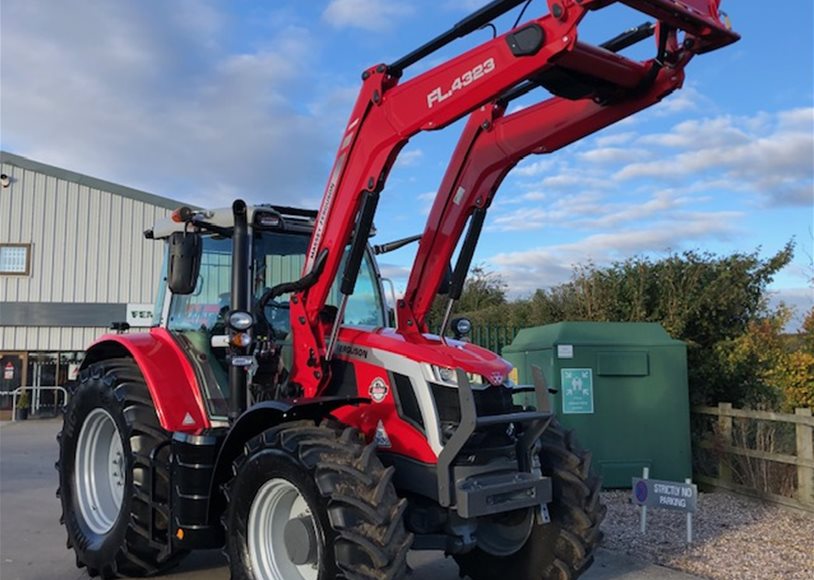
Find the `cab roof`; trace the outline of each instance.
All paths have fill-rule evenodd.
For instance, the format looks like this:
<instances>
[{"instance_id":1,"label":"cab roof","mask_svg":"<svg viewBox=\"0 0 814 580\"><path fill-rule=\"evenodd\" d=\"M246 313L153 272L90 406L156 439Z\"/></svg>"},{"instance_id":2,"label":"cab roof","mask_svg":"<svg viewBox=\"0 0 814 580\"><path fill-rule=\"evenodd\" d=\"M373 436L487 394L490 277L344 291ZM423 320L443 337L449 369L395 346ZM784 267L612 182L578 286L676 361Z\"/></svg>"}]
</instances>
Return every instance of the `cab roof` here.
<instances>
[{"instance_id":1,"label":"cab roof","mask_svg":"<svg viewBox=\"0 0 814 580\"><path fill-rule=\"evenodd\" d=\"M219 208L217 209L190 209L193 215L191 222L175 221L172 216L160 219L155 224L152 229L146 231L144 236L154 239L163 239L169 237L172 233L188 231L190 227L195 227L196 222L203 223L222 229L229 229L234 227L234 216L232 208ZM316 218L317 212L313 210L266 204L260 204L247 207L247 220L250 225L256 223L256 219L261 215L278 216L280 220L280 225L269 229L307 233L312 231ZM174 214L182 209L178 208Z\"/></svg>"}]
</instances>

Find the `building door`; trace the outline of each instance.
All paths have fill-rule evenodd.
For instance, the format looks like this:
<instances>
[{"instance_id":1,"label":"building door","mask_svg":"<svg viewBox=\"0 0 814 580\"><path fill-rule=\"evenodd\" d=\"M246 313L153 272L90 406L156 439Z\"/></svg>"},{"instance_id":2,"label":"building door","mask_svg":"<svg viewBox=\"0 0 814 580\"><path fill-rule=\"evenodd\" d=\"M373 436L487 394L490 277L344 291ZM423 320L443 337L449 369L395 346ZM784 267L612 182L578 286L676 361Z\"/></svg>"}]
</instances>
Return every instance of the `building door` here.
<instances>
[{"instance_id":1,"label":"building door","mask_svg":"<svg viewBox=\"0 0 814 580\"><path fill-rule=\"evenodd\" d=\"M29 353L28 375L33 391L31 410L36 415L55 415L57 410L56 403L56 392L51 389L43 390L39 387L52 387L57 386L58 366L59 358L57 353Z\"/></svg>"},{"instance_id":2,"label":"building door","mask_svg":"<svg viewBox=\"0 0 814 580\"><path fill-rule=\"evenodd\" d=\"M25 385L27 366L27 354L23 352L0 352L0 390L3 394L0 397L0 407L4 409L10 409L12 405L12 397L10 393L18 387Z\"/></svg>"}]
</instances>

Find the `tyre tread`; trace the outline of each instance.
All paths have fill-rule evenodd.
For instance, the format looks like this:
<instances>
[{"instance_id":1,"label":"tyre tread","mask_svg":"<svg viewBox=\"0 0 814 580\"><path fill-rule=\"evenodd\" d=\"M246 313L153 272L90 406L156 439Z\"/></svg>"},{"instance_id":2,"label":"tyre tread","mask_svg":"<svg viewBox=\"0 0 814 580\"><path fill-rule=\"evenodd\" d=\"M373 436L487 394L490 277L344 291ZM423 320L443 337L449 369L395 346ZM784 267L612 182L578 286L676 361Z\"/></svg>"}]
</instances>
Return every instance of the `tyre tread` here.
<instances>
[{"instance_id":1,"label":"tyre tread","mask_svg":"<svg viewBox=\"0 0 814 580\"><path fill-rule=\"evenodd\" d=\"M553 421L541 437L541 460L543 472L552 477L554 499L549 506L552 522L558 526L555 537L545 545L534 547L548 552L548 565L543 569L533 572L534 576L528 576L530 580L574 580L587 570L593 561L593 553L603 537L600 527L607 509L600 501L601 479L591 473L591 453L580 446L572 430L563 429L559 423ZM486 580L494 577L496 573L509 574L508 569L501 566L510 565L514 555L502 560L478 549L462 556L456 556L462 576L467 575L475 580Z\"/></svg>"},{"instance_id":2,"label":"tyre tread","mask_svg":"<svg viewBox=\"0 0 814 580\"><path fill-rule=\"evenodd\" d=\"M132 442L139 437L141 452L131 454L130 463L132 472L149 467L149 458L143 451L146 445L150 450L169 438L169 434L161 428L149 391L136 363L130 358L104 360L91 365L80 374L80 380L71 388L71 400L82 388L97 388L92 383L97 382L111 390L127 425L127 432L121 434ZM149 537L149 533L137 520L137 513L149 513L152 509L160 513L169 521L168 507L159 503L151 505L149 495L134 481L132 503L123 543L116 551L112 559L100 566L87 567L90 577L115 578L120 575L135 576L150 576L166 570L177 564L186 552L170 552L166 547ZM86 567L83 543L74 540L68 532L67 546L75 550L77 567ZM160 462L156 474L169 483L169 465ZM57 437L61 450L65 442L61 430ZM70 414L69 402L64 413L67 422ZM65 523L64 511L60 516L60 523ZM61 487L57 489L57 496L62 496ZM59 461L56 466L59 471Z\"/></svg>"},{"instance_id":3,"label":"tyre tread","mask_svg":"<svg viewBox=\"0 0 814 580\"><path fill-rule=\"evenodd\" d=\"M375 454L375 446L367 445L359 432L332 421L324 421L319 424L300 422L280 425L266 431L246 443L243 455L237 458L232 466L235 477L225 485L226 493L231 493L238 473L252 455L270 448L282 450L309 472L323 500L334 539L334 556L339 577L348 580L387 580L403 577L407 571L406 555L414 538L405 529L402 516L407 503L397 497L392 484L392 469L385 469ZM227 513L221 519L228 531ZM227 538L235 537L227 532Z\"/></svg>"}]
</instances>

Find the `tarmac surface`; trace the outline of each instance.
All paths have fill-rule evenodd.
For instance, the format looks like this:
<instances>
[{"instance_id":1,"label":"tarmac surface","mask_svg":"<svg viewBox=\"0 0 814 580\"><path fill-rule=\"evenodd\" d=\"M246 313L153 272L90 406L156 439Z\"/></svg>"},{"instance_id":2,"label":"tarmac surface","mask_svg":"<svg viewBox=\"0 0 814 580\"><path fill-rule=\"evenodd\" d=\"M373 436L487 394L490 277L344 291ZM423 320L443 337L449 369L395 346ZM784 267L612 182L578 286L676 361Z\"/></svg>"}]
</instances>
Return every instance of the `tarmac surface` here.
<instances>
[{"instance_id":1,"label":"tarmac surface","mask_svg":"<svg viewBox=\"0 0 814 580\"><path fill-rule=\"evenodd\" d=\"M30 420L16 423L0 422L0 579L5 580L83 580L89 578L84 570L76 568L73 553L65 548L66 533L58 522L60 507L56 497L57 475L54 466L57 456L56 434L61 426L61 420ZM593 566L582 578L586 580L618 579L631 580L688 580L696 577L662 567L647 564L618 553L600 549ZM227 580L229 575L220 551L214 550L194 553L186 558L181 565L163 578L178 580ZM414 570L411 580L455 580L459 576L454 560L445 558L441 552L412 552L408 559Z\"/></svg>"}]
</instances>

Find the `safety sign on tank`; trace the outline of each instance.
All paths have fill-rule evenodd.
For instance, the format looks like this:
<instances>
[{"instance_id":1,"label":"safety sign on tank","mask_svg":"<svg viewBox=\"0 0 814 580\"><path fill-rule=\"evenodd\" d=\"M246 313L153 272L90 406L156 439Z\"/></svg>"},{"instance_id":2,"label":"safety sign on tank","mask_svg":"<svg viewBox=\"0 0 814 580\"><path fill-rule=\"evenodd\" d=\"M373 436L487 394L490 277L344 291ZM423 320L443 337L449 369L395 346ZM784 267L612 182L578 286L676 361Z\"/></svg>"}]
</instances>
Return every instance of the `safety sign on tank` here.
<instances>
[{"instance_id":1,"label":"safety sign on tank","mask_svg":"<svg viewBox=\"0 0 814 580\"><path fill-rule=\"evenodd\" d=\"M562 414L594 414L593 384L592 369L561 369Z\"/></svg>"}]
</instances>

